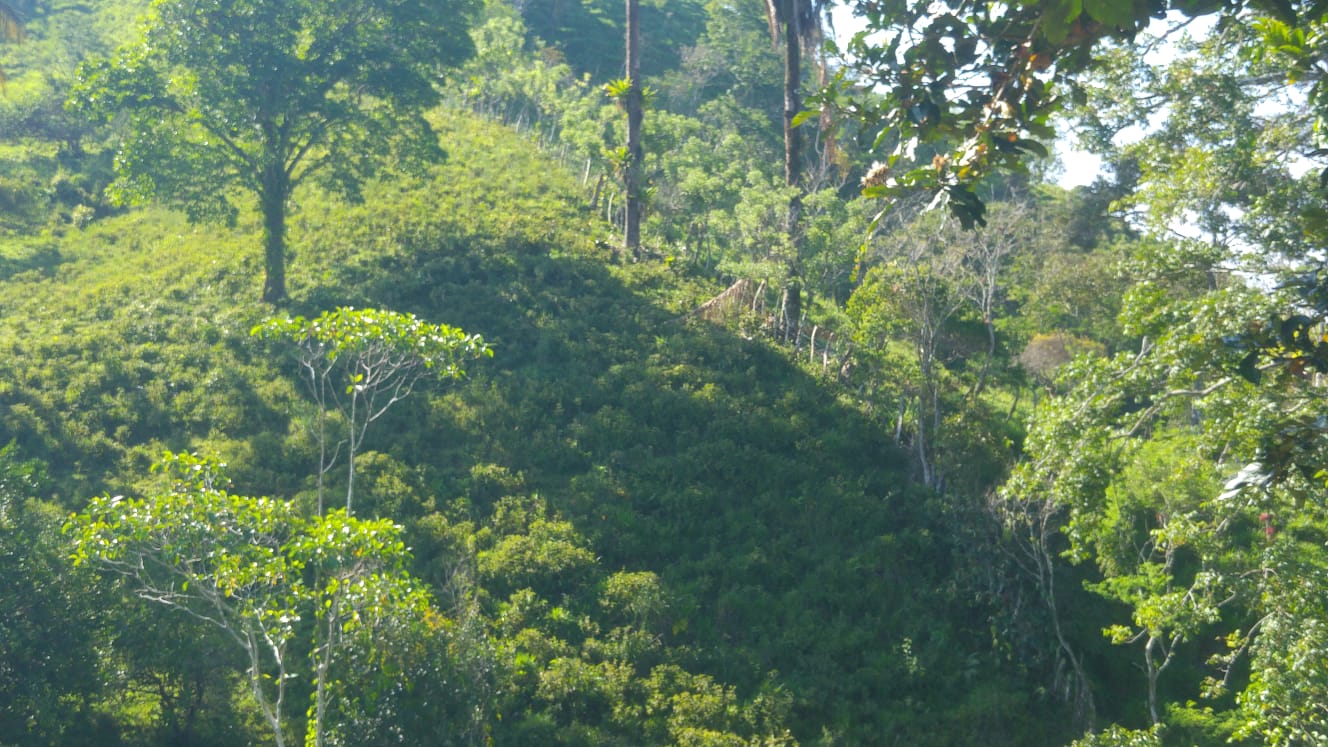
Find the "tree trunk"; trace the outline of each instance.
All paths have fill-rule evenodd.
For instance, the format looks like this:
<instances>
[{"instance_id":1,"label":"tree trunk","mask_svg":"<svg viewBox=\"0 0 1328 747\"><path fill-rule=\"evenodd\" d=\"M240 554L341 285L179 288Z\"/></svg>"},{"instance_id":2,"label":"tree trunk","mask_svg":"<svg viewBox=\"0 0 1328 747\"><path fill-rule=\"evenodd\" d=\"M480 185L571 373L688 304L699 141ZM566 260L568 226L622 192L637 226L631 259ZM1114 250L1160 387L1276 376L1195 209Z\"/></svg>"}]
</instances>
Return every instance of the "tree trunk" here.
<instances>
[{"instance_id":1,"label":"tree trunk","mask_svg":"<svg viewBox=\"0 0 1328 747\"><path fill-rule=\"evenodd\" d=\"M791 277L787 282L784 292L784 296L781 302L781 324L783 337L786 342L794 341L797 335L802 314L801 293L800 283L795 277Z\"/></svg>"},{"instance_id":2,"label":"tree trunk","mask_svg":"<svg viewBox=\"0 0 1328 747\"><path fill-rule=\"evenodd\" d=\"M802 159L800 131L792 124L801 107L800 92L802 30L794 0L782 0L784 7L785 74L783 124L786 186L794 189L789 202L785 228L789 242L787 260L789 278L783 306L789 315L784 319L784 336L786 341L801 315L801 286L798 280L799 274Z\"/></svg>"},{"instance_id":3,"label":"tree trunk","mask_svg":"<svg viewBox=\"0 0 1328 747\"><path fill-rule=\"evenodd\" d=\"M802 173L801 132L792 123L801 108L800 91L801 69L801 50L802 34L793 0L782 0L785 5L784 30L785 53L784 115L783 120L785 152L785 173L787 186L796 187L800 185ZM799 190L790 201L787 219L787 228L791 241L795 238L800 220L801 204L801 194Z\"/></svg>"},{"instance_id":4,"label":"tree trunk","mask_svg":"<svg viewBox=\"0 0 1328 747\"><path fill-rule=\"evenodd\" d=\"M352 507L355 472L355 461L359 445L364 433L363 429L359 429L357 421L357 406L361 395L358 387L353 387L350 397L349 430L346 511L347 518L353 515ZM367 421L364 426L367 428Z\"/></svg>"},{"instance_id":5,"label":"tree trunk","mask_svg":"<svg viewBox=\"0 0 1328 747\"><path fill-rule=\"evenodd\" d=\"M1155 663L1153 654L1154 648L1159 644L1156 636L1150 635L1144 647L1145 665L1147 680L1147 699L1150 718L1150 724L1155 726L1161 722L1158 704L1157 685L1161 667Z\"/></svg>"},{"instance_id":6,"label":"tree trunk","mask_svg":"<svg viewBox=\"0 0 1328 747\"><path fill-rule=\"evenodd\" d=\"M641 209L640 199L643 158L641 135L643 116L643 92L640 79L640 56L641 38L639 0L626 0L626 73L630 85L626 100L628 123L627 143L628 159L625 176L626 210L624 247L626 252L635 259L640 259L640 231Z\"/></svg>"},{"instance_id":7,"label":"tree trunk","mask_svg":"<svg viewBox=\"0 0 1328 747\"><path fill-rule=\"evenodd\" d=\"M996 340L994 324L991 320L991 316L987 315L984 321L984 325L988 336L988 346L979 375L969 394L969 400L975 400L985 389L985 384L988 377L996 348Z\"/></svg>"},{"instance_id":8,"label":"tree trunk","mask_svg":"<svg viewBox=\"0 0 1328 747\"><path fill-rule=\"evenodd\" d=\"M274 304L279 303L286 298L285 270L285 224L287 201L290 190L290 181L282 165L278 162L265 167L259 197L263 220L265 278L262 301Z\"/></svg>"}]
</instances>

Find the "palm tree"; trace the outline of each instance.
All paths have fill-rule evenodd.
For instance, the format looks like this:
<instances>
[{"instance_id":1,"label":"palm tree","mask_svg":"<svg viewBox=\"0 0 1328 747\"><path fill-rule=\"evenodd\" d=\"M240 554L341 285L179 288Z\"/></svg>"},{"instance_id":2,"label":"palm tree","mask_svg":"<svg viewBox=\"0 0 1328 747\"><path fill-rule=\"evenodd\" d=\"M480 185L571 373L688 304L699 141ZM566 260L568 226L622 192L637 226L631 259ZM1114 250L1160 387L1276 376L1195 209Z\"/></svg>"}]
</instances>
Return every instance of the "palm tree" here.
<instances>
[{"instance_id":1,"label":"palm tree","mask_svg":"<svg viewBox=\"0 0 1328 747\"><path fill-rule=\"evenodd\" d=\"M641 140L643 117L643 92L640 69L641 33L639 0L626 0L626 74L629 87L625 103L628 117L626 178L625 182L626 204L625 235L624 239L625 253L634 259L640 260L641 182L641 173L643 165L643 153Z\"/></svg>"},{"instance_id":2,"label":"palm tree","mask_svg":"<svg viewBox=\"0 0 1328 747\"><path fill-rule=\"evenodd\" d=\"M786 184L796 187L801 177L802 163L800 138L797 129L793 127L793 120L801 108L801 96L802 58L805 51L814 53L822 40L822 17L828 0L765 0L772 41L777 42L783 41L785 61L784 100L784 124Z\"/></svg>"},{"instance_id":3,"label":"palm tree","mask_svg":"<svg viewBox=\"0 0 1328 747\"><path fill-rule=\"evenodd\" d=\"M781 311L780 327L785 335L791 334L791 327L799 322L801 307L801 289L797 279L799 275L797 246L801 211L801 185L803 165L801 136L793 121L802 108L800 89L802 77L802 58L805 51L817 56L822 39L823 18L831 0L765 0L772 41L776 43L783 39L785 63L783 128L785 149L785 184L798 190L790 201L785 224L791 244L789 255L789 283L785 290Z\"/></svg>"}]
</instances>

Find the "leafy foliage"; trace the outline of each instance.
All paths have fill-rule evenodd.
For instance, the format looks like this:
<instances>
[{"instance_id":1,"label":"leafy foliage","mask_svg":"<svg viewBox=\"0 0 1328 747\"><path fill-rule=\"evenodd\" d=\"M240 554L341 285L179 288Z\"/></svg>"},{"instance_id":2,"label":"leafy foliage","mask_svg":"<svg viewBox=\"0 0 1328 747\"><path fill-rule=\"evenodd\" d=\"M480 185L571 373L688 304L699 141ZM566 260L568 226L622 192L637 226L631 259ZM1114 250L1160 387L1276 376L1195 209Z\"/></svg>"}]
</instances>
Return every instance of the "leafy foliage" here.
<instances>
[{"instance_id":1,"label":"leafy foliage","mask_svg":"<svg viewBox=\"0 0 1328 747\"><path fill-rule=\"evenodd\" d=\"M41 464L23 458L13 442L0 449L0 704L0 739L8 744L29 745L51 742L92 745L115 729L98 716L93 705L99 695L100 665L95 647L98 618L97 605L103 593L86 574L70 566L66 556L67 547L59 535L60 517L54 507L36 500L44 488Z\"/></svg>"},{"instance_id":2,"label":"leafy foliage","mask_svg":"<svg viewBox=\"0 0 1328 747\"><path fill-rule=\"evenodd\" d=\"M116 200L129 205L157 195L184 207L191 219L235 221L234 189L256 196L264 218L266 282L263 299L272 302L285 298L285 212L294 188L312 174L354 198L365 178L390 154L407 162L442 155L434 136L420 114L439 100L432 80L441 67L458 63L473 51L465 25L473 9L469 2L249 2L242 5L163 0L153 4L140 42L122 48L115 57L81 64L71 104L99 120L129 117L115 161L119 178L109 189Z\"/></svg>"},{"instance_id":3,"label":"leafy foliage","mask_svg":"<svg viewBox=\"0 0 1328 747\"><path fill-rule=\"evenodd\" d=\"M423 614L428 599L403 572L408 555L398 535L400 529L387 520L358 521L336 512L306 522L282 501L233 495L226 490L221 465L188 455L168 454L161 463L171 489L146 501L108 497L93 500L85 511L71 519L68 529L75 535L75 563L87 563L127 577L140 597L181 611L226 633L246 655L251 693L279 746L285 743L290 724L287 697L296 668L303 618L314 620L316 641L310 646L316 689L308 726L312 744L339 743L336 726L324 723L333 664L346 647L383 645L372 633L388 618Z\"/></svg>"},{"instance_id":4,"label":"leafy foliage","mask_svg":"<svg viewBox=\"0 0 1328 747\"><path fill-rule=\"evenodd\" d=\"M343 441L337 441L329 456L328 411L335 407L345 420L348 471L346 513L351 513L356 460L369 426L383 416L393 405L409 396L422 378L429 374L453 380L465 374L460 364L472 358L493 354L482 338L445 325L427 324L413 315L368 309L358 310L343 307L325 313L312 321L300 317L269 320L251 330L251 336L291 340L297 345L301 374L320 409L318 417L319 462L318 471L318 514L323 513L323 476L333 467Z\"/></svg>"},{"instance_id":5,"label":"leafy foliage","mask_svg":"<svg viewBox=\"0 0 1328 747\"><path fill-rule=\"evenodd\" d=\"M1172 12L1192 18L1224 10L1222 4L1202 2L1083 2L1079 0L1057 0L973 9L961 3L900 2L851 4L865 27L847 43L844 66L836 82L819 100L864 123L875 136L872 148L886 154L864 180L864 195L890 200L911 192L924 191L934 195L933 206L945 206L966 228L985 223L985 202L976 189L988 175L1023 171L1030 159L1048 157L1047 144L1055 136L1052 117L1081 96L1080 79L1095 64L1094 47L1103 40L1131 41L1154 20ZM1311 3L1265 2L1233 3L1232 7L1285 24L1313 23L1322 9Z\"/></svg>"},{"instance_id":6,"label":"leafy foliage","mask_svg":"<svg viewBox=\"0 0 1328 747\"><path fill-rule=\"evenodd\" d=\"M116 735L123 744L263 742L262 699L286 698L273 738L347 744L965 744L1306 742L1322 732L1323 442L1315 363L1322 343L1312 264L1322 233L1313 173L1298 182L1281 164L1309 137L1312 115L1272 116L1256 102L1289 69L1309 88L1319 39L1284 13L1261 29L1230 21L1163 72L1135 65L1126 50L1099 54L1100 77L1085 76L1091 41L1132 35L1151 7L1053 2L984 8L858 3L870 28L850 45L876 56L843 82L890 87L832 89L820 103L863 116L830 141L803 116L811 156L803 183L789 186L779 172L781 69L758 2L645 3L658 21L646 73L659 92L646 121L645 251L626 266L609 248L623 204L615 173L622 128L593 47L617 48L614 4L490 2L470 35L477 56L427 89L357 98L370 122L343 135L406 121L417 150L386 139L309 177L289 201L289 247L304 269L288 284L289 318L244 305L257 263L243 247L270 229L244 208L239 190L213 190L201 212L233 213L236 230L217 236L153 207L111 207L103 190L115 149L100 127L37 126L67 84L18 66L0 120L16 132L0 149L6 232L0 242L0 437L20 444L0 459L53 503L5 501L0 559L24 608L0 606L9 663L67 644L68 668L49 667L12 709L57 722L1 741L79 743L84 734ZM149 525L214 552L174 556L200 565L187 593L254 602L254 629L284 641L285 674L254 684L246 647L170 607L123 603L139 587L70 568L56 512L88 508L73 525L102 539ZM1034 184L1039 175L990 177L1036 155L1071 84L1119 103L1080 109L1115 178L1069 194ZM127 5L50 9L31 15L33 60L102 56ZM313 506L344 428L365 412L381 416L371 450L353 447L345 486L366 522ZM384 389L389 405L427 376L451 377L491 346L503 354L447 387L414 389L410 407L362 407L375 359L409 375ZM806 289L808 323L776 345L765 338L785 287ZM914 220L908 185L929 190L986 232L963 234L933 215ZM234 488L208 462L177 455L165 488L147 467L161 451L214 453L233 465ZM868 173L866 199L849 196L869 142L896 160ZM107 35L94 37L52 19L85 11ZM1231 53L1276 37L1282 50L1254 60ZM22 620L28 614L65 623L38 637ZM882 195L896 201L858 253ZM1134 143L1114 135L1139 120L1157 125ZM161 92L203 91L210 82L184 76ZM432 104L439 97L478 116L394 104ZM441 319L485 333L484 341L422 319ZM362 81L329 88L339 106L353 94ZM341 140L312 145L306 158L334 154ZM158 596L187 603L180 578ZM211 100L212 111L237 113L242 102ZM801 192L801 231L785 220ZM1189 215L1201 233L1169 235ZM1271 268L1301 284L1261 282ZM268 606L300 620L277 628ZM115 503L98 493L159 496Z\"/></svg>"},{"instance_id":7,"label":"leafy foliage","mask_svg":"<svg viewBox=\"0 0 1328 747\"><path fill-rule=\"evenodd\" d=\"M468 115L439 114L433 124L451 143L452 158L423 177L406 175L368 184L362 206L310 199L295 216L292 243L310 269L291 282L292 304L307 321L338 307L388 307L478 330L500 355L448 389L422 391L384 416L381 439L362 455L354 505L364 515L392 514L411 539L414 576L426 580L444 610L382 636L406 657L382 670L399 673L400 688L345 685L391 706L332 697L326 717L346 734L432 734L443 743L488 735L505 743L785 738L814 743L824 732L855 742L886 734L921 743L1058 728L1037 718L1057 707L1021 685L1023 666L991 647L985 602L951 586L962 543L947 533L952 508L906 485L907 460L873 421L766 344L685 316L718 288L680 264L612 266L594 242L575 177L530 149L523 138ZM60 244L61 262L50 277L32 271L5 282L32 303L4 319L8 389L4 425L50 464L52 493L76 509L96 490L155 495L162 489L143 477L152 458L168 445L213 452L233 465L234 496L266 491L304 501L314 486L316 408L296 381L298 370L245 332L266 321L262 310L233 304L252 283L236 247L256 226L241 222L238 236L206 236L167 212L136 211L95 221ZM203 712L232 725L255 710L238 694L235 709L210 699ZM307 673L312 637L302 632L291 667ZM370 672L381 657L348 653L345 667ZM300 677L286 703L313 701ZM245 668L221 656L235 689ZM906 710L882 710L881 699L909 704ZM95 360L81 353L89 344L105 352ZM536 494L544 508L518 508Z\"/></svg>"}]
</instances>

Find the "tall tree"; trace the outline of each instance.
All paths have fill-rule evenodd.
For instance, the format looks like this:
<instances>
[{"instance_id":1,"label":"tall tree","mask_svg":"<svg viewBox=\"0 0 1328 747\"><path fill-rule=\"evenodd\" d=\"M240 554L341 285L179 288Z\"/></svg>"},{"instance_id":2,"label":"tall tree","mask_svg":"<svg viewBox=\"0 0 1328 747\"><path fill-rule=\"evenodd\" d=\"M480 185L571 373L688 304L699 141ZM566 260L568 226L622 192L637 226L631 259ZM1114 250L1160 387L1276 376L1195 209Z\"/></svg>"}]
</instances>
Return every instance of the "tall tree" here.
<instances>
[{"instance_id":1,"label":"tall tree","mask_svg":"<svg viewBox=\"0 0 1328 747\"><path fill-rule=\"evenodd\" d=\"M639 0L626 0L626 76L629 85L625 102L628 120L626 178L625 182L626 200L625 251L639 260L640 250L641 192L641 173L643 166L643 152L641 141L644 101L644 93L641 82L641 50L640 5Z\"/></svg>"},{"instance_id":2,"label":"tall tree","mask_svg":"<svg viewBox=\"0 0 1328 747\"><path fill-rule=\"evenodd\" d=\"M971 299L964 292L972 283L965 266L974 264L975 246L960 242L945 225L924 215L901 224L874 241L872 256L880 262L869 270L847 304L847 311L855 325L859 346L868 351L863 357L890 371L890 376L903 383L894 438L911 449L920 482L939 491L945 489L947 460L942 456L945 442L946 389L953 386L947 373L953 351L947 350L947 336ZM908 353L900 359L889 349L893 340L902 341Z\"/></svg>"},{"instance_id":3,"label":"tall tree","mask_svg":"<svg viewBox=\"0 0 1328 747\"><path fill-rule=\"evenodd\" d=\"M436 137L421 114L440 100L433 83L440 68L463 61L474 50L467 28L476 6L475 0L242 0L230 4L198 0L156 0L148 14L142 38L113 57L82 64L73 98L77 107L106 120L127 113L129 128L116 159L118 178L110 193L125 204L158 195L185 208L191 219L235 219L234 189L256 196L262 219L266 277L261 298L274 304L286 296L286 216L293 189L314 175L354 200L361 184L389 154L408 164L442 157Z\"/></svg>"},{"instance_id":4,"label":"tall tree","mask_svg":"<svg viewBox=\"0 0 1328 747\"><path fill-rule=\"evenodd\" d=\"M785 185L795 190L789 202L785 228L790 242L788 262L790 276L781 308L781 323L787 333L789 325L795 325L800 317L801 301L797 247L802 204L803 145L796 119L802 109L801 85L803 73L803 53L817 49L822 39L822 14L828 3L824 0L766 0L767 14L772 39L777 43L782 38L785 64L784 68L783 117Z\"/></svg>"}]
</instances>

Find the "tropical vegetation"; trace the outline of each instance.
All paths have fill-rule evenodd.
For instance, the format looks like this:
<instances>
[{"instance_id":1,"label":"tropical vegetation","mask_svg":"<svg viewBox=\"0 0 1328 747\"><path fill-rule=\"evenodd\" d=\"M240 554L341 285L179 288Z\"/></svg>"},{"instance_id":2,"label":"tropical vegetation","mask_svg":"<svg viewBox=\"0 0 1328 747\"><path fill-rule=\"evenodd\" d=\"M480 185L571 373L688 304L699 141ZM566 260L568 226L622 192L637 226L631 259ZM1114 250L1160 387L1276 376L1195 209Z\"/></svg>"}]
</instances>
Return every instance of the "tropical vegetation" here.
<instances>
[{"instance_id":1,"label":"tropical vegetation","mask_svg":"<svg viewBox=\"0 0 1328 747\"><path fill-rule=\"evenodd\" d=\"M839 3L739 0L342 1L15 0L0 7L0 745L1048 745L1328 745L1328 420L1321 391L1328 368L1324 114L1325 9L1300 2L1186 3L1059 0L984 6L944 0ZM1101 174L1066 174L1054 154L1071 142L1102 160Z\"/></svg>"}]
</instances>

